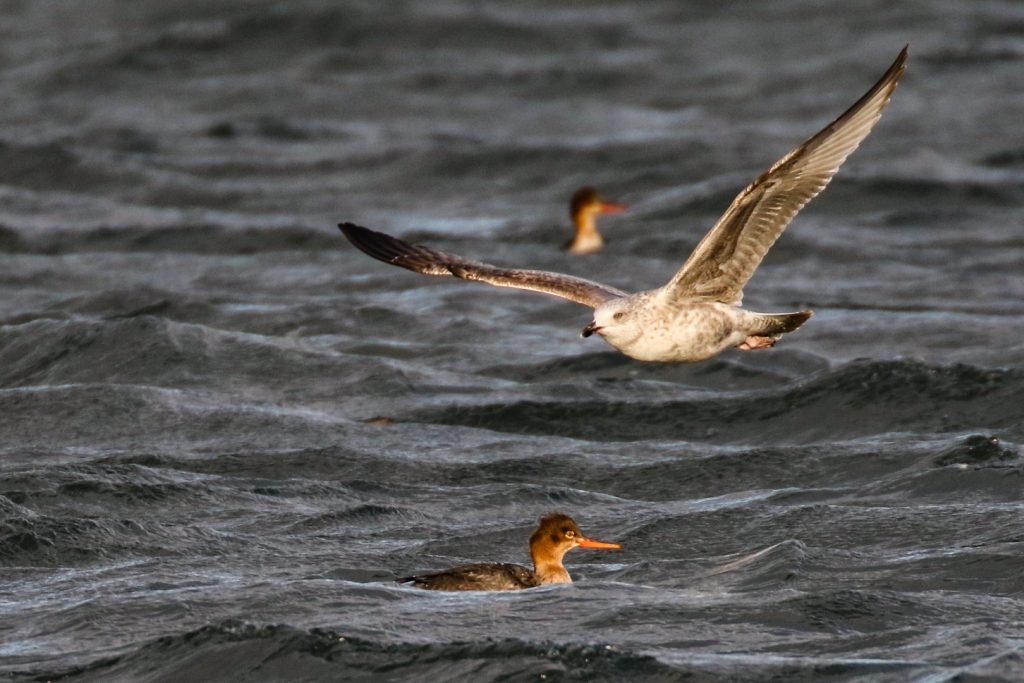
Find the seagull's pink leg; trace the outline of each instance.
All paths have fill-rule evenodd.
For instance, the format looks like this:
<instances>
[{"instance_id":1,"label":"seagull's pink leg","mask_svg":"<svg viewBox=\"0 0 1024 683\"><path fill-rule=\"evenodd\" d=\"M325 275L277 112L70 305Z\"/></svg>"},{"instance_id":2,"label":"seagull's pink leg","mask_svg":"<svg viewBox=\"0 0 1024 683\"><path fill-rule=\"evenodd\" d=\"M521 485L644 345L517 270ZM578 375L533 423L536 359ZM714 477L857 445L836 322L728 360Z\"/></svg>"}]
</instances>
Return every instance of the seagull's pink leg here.
<instances>
[{"instance_id":1,"label":"seagull's pink leg","mask_svg":"<svg viewBox=\"0 0 1024 683\"><path fill-rule=\"evenodd\" d=\"M777 341L777 337L763 336L748 336L743 343L737 346L737 348L747 351L773 347Z\"/></svg>"}]
</instances>

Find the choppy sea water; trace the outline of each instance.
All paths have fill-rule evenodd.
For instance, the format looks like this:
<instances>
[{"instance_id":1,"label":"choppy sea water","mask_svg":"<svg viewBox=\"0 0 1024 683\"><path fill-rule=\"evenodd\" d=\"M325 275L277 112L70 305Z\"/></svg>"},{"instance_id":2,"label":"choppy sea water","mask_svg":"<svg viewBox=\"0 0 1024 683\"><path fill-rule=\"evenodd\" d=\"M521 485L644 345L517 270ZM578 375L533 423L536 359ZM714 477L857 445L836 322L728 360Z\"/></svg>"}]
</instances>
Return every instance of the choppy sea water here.
<instances>
[{"instance_id":1,"label":"choppy sea water","mask_svg":"<svg viewBox=\"0 0 1024 683\"><path fill-rule=\"evenodd\" d=\"M1014 2L793 3L347 2L40 3L0 0L0 390L0 672L12 680L821 680L1019 680L1024 673L1024 141L1024 7ZM346 219L483 260L576 273L631 290L662 285L748 180L854 102L910 42L909 69L876 131L777 243L745 292L753 310L815 309L816 317L773 349L678 366L638 363L578 334L590 312L556 299L419 276L370 260L344 242L333 225ZM396 586L391 577L479 560L528 562L526 542L537 517L555 509L573 515L588 534L623 543L622 551L573 551L566 560L577 583L508 594L437 594ZM586 183L633 208L603 224L607 249L586 259L564 255L567 198Z\"/></svg>"}]
</instances>

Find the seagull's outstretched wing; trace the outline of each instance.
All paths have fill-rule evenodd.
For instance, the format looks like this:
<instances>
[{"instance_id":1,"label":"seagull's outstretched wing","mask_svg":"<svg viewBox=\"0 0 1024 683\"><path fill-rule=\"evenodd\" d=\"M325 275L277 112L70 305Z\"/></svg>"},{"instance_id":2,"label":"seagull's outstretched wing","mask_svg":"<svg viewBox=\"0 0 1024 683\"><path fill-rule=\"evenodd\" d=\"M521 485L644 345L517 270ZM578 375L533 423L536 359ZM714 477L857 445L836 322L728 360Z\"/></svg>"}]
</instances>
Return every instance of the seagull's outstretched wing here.
<instances>
[{"instance_id":1,"label":"seagull's outstretched wing","mask_svg":"<svg viewBox=\"0 0 1024 683\"><path fill-rule=\"evenodd\" d=\"M379 260L426 275L449 276L482 282L496 286L536 291L552 295L594 308L606 301L628 295L621 290L577 277L542 271L501 268L422 246L409 244L392 236L349 223L343 223L338 226L352 244L365 253Z\"/></svg>"},{"instance_id":2,"label":"seagull's outstretched wing","mask_svg":"<svg viewBox=\"0 0 1024 683\"><path fill-rule=\"evenodd\" d=\"M907 50L905 46L890 68L866 94L836 120L777 162L738 195L725 213L703 239L676 275L662 290L666 297L704 298L738 305L742 302L743 288L761 262L768 250L803 206L824 189L844 161L859 145L879 119L905 69Z\"/></svg>"}]
</instances>

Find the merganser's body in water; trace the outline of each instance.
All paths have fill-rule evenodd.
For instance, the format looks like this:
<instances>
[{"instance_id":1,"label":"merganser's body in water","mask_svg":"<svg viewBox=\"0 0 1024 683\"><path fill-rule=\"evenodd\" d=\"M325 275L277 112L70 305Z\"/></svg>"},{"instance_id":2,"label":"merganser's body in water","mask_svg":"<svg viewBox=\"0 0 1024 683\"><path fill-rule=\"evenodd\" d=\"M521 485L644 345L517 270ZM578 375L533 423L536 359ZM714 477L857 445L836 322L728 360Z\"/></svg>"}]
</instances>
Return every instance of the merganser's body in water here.
<instances>
[{"instance_id":1,"label":"merganser's body in water","mask_svg":"<svg viewBox=\"0 0 1024 683\"><path fill-rule=\"evenodd\" d=\"M582 330L583 338L596 334L625 354L640 361L691 362L709 358L730 347L748 350L772 347L781 335L797 329L813 314L810 310L786 313L757 313L741 308L744 287L771 246L802 207L827 185L838 169L877 123L905 68L907 51L905 47L881 79L858 101L828 126L783 157L741 192L671 280L661 288L631 294L590 280L556 273L498 267L414 244L346 222L338 226L354 245L372 257L423 274L475 280L498 286L543 292L594 308L593 321Z\"/></svg>"},{"instance_id":2,"label":"merganser's body in water","mask_svg":"<svg viewBox=\"0 0 1024 683\"><path fill-rule=\"evenodd\" d=\"M593 253L601 249L604 243L603 237L597 229L597 217L601 215L620 213L629 208L624 204L605 201L592 186L579 188L573 195L570 202L570 214L574 227L574 237L564 245L564 249L570 253L583 255Z\"/></svg>"},{"instance_id":3,"label":"merganser's body in water","mask_svg":"<svg viewBox=\"0 0 1024 683\"><path fill-rule=\"evenodd\" d=\"M555 513L541 519L538 527L530 538L530 551L534 566L533 570L521 565L506 563L481 563L462 565L439 573L410 576L398 579L397 583L409 583L418 588L446 591L504 591L517 590L549 584L573 582L562 562L565 553L577 547L592 548L620 548L619 544L598 541L585 537L574 520L566 514Z\"/></svg>"}]
</instances>

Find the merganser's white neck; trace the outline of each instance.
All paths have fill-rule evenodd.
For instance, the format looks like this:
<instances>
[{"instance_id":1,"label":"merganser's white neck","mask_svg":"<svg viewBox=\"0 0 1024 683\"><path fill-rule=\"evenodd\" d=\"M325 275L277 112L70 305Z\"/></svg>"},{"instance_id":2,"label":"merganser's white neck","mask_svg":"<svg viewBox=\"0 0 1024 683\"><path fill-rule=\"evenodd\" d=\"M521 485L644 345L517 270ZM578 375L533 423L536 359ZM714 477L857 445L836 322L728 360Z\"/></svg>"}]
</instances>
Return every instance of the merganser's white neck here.
<instances>
[{"instance_id":1,"label":"merganser's white neck","mask_svg":"<svg viewBox=\"0 0 1024 683\"><path fill-rule=\"evenodd\" d=\"M603 239L596 226L596 217L598 212L585 206L576 212L573 217L575 228L575 235L568 249L572 253L582 254L599 250L603 245Z\"/></svg>"}]
</instances>

